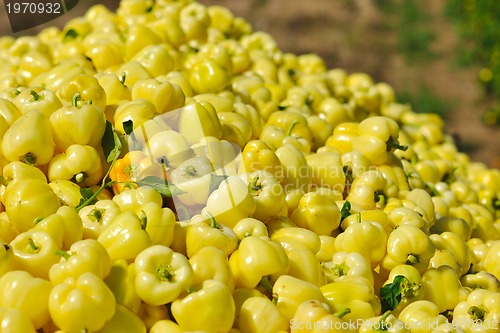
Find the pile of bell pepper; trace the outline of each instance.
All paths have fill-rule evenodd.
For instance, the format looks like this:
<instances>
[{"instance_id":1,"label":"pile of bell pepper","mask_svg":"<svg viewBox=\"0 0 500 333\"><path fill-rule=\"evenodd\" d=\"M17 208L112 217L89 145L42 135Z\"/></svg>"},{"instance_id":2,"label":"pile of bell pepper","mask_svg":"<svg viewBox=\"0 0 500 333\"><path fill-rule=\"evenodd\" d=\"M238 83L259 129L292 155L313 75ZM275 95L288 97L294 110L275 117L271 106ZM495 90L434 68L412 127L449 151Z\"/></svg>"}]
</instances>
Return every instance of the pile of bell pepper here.
<instances>
[{"instance_id":1,"label":"pile of bell pepper","mask_svg":"<svg viewBox=\"0 0 500 333\"><path fill-rule=\"evenodd\" d=\"M95 332L160 333L193 332L216 333L388 332L441 333L499 332L500 322L500 170L472 161L457 148L438 115L418 113L396 100L394 88L363 73L328 68L318 55L283 53L269 33L254 31L249 23L222 6L205 6L193 0L122 0L116 12L95 4L84 15L70 20L63 28L49 27L34 36L0 37L0 331L6 333L88 333Z\"/></svg>"}]
</instances>

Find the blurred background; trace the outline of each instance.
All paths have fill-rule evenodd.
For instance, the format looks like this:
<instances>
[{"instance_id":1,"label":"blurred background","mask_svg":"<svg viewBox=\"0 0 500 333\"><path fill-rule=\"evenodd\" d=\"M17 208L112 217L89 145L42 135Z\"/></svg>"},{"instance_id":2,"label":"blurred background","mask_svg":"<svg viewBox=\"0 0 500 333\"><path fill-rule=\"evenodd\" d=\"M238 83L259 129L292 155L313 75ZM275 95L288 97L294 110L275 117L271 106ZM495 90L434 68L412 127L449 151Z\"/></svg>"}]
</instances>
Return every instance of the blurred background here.
<instances>
[{"instance_id":1,"label":"blurred background","mask_svg":"<svg viewBox=\"0 0 500 333\"><path fill-rule=\"evenodd\" d=\"M366 72L376 81L385 81L393 86L400 102L410 103L415 111L439 113L445 120L447 132L455 137L460 150L467 152L473 160L480 161L500 169L500 1L496 0L254 0L199 0L202 4L225 6L251 23L254 29L270 33L283 51L299 54L316 53L322 57L330 68L341 68L349 72ZM79 4L66 15L38 27L14 34L16 36L35 33L44 27L54 25L61 27L70 17L83 14L87 8L96 3L102 3L114 10L119 0L88 1L80 0ZM0 35L11 34L4 7L0 5Z\"/></svg>"}]
</instances>

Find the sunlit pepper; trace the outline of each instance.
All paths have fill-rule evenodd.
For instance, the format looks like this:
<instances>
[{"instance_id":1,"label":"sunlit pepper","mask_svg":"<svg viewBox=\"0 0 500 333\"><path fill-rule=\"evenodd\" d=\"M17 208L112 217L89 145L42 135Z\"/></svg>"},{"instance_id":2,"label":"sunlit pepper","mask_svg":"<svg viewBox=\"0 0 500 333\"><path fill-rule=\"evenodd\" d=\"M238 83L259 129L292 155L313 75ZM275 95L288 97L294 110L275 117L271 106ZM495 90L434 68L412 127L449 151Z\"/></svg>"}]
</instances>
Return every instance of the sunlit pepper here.
<instances>
[{"instance_id":1,"label":"sunlit pepper","mask_svg":"<svg viewBox=\"0 0 500 333\"><path fill-rule=\"evenodd\" d=\"M276 281L273 286L272 291L273 297L277 297L276 305L281 314L289 321L293 318L298 308L304 301L315 300L322 302L326 301L319 287L313 284L288 275L281 275Z\"/></svg>"},{"instance_id":2,"label":"sunlit pepper","mask_svg":"<svg viewBox=\"0 0 500 333\"><path fill-rule=\"evenodd\" d=\"M215 218L218 223L232 228L237 222L246 217L250 217L255 211L256 207L256 203L245 182L239 176L230 176L221 182L217 189L210 194L207 200L206 207L206 212L211 214Z\"/></svg>"},{"instance_id":3,"label":"sunlit pepper","mask_svg":"<svg viewBox=\"0 0 500 333\"><path fill-rule=\"evenodd\" d=\"M160 114L183 107L185 101L185 97L183 92L180 87L167 81L161 82L155 79L148 79L146 80L139 80L132 86L131 95L132 99L142 98L146 99L153 103L157 112Z\"/></svg>"},{"instance_id":4,"label":"sunlit pepper","mask_svg":"<svg viewBox=\"0 0 500 333\"><path fill-rule=\"evenodd\" d=\"M166 130L154 134L147 142L143 149L144 152L153 159L165 164L167 166L176 168L183 162L194 156L194 152L185 137L181 134L173 130Z\"/></svg>"},{"instance_id":5,"label":"sunlit pepper","mask_svg":"<svg viewBox=\"0 0 500 333\"><path fill-rule=\"evenodd\" d=\"M68 251L58 251L57 254L61 256L60 262L52 266L49 271L49 279L54 285L64 282L65 278L72 277L76 278L84 272L91 272L103 280L110 273L111 262L108 254L105 249L100 243L93 239L87 239L76 242L70 247Z\"/></svg>"},{"instance_id":6,"label":"sunlit pepper","mask_svg":"<svg viewBox=\"0 0 500 333\"><path fill-rule=\"evenodd\" d=\"M16 104L22 114L24 114L31 110L37 109L43 113L46 117L50 117L51 114L62 106L61 102L57 96L53 91L41 88L37 88L23 90L15 99Z\"/></svg>"},{"instance_id":7,"label":"sunlit pepper","mask_svg":"<svg viewBox=\"0 0 500 333\"><path fill-rule=\"evenodd\" d=\"M243 303L240 310L238 318L237 326L242 333L266 333L288 331L289 323L272 301L264 297L254 296L246 299Z\"/></svg>"},{"instance_id":8,"label":"sunlit pepper","mask_svg":"<svg viewBox=\"0 0 500 333\"><path fill-rule=\"evenodd\" d=\"M238 242L237 236L231 228L218 222L213 216L200 215L196 215L191 218L191 222L187 228L186 235L186 246L187 256L190 258L206 246L213 246L222 250L223 250L227 257L237 248Z\"/></svg>"},{"instance_id":9,"label":"sunlit pepper","mask_svg":"<svg viewBox=\"0 0 500 333\"><path fill-rule=\"evenodd\" d=\"M135 282L135 288L138 295L144 302L153 305L160 305L169 303L175 300L186 288L190 286L194 278L193 270L190 263L186 257L178 253L163 245L153 245L139 253L135 259L135 269L136 273Z\"/></svg>"},{"instance_id":10,"label":"sunlit pepper","mask_svg":"<svg viewBox=\"0 0 500 333\"><path fill-rule=\"evenodd\" d=\"M341 218L341 214L339 209L334 200L327 195L320 192L308 192L301 197L297 208L295 209L290 217L292 221L296 223L300 227L308 229L319 235L330 235L339 226Z\"/></svg>"},{"instance_id":11,"label":"sunlit pepper","mask_svg":"<svg viewBox=\"0 0 500 333\"><path fill-rule=\"evenodd\" d=\"M56 242L49 233L42 231L29 230L22 233L17 236L11 241L9 246L12 248L12 270L24 270L26 271L34 276L48 279L48 274L50 267L59 261L59 256L54 252L60 249L59 248Z\"/></svg>"},{"instance_id":12,"label":"sunlit pepper","mask_svg":"<svg viewBox=\"0 0 500 333\"><path fill-rule=\"evenodd\" d=\"M315 254L320 250L321 245L321 241L319 236L315 233L307 229L298 227L294 224L288 226L284 226L276 227L268 224L271 239L276 242L279 242L286 251L295 249L300 250L306 250L311 252Z\"/></svg>"},{"instance_id":13,"label":"sunlit pepper","mask_svg":"<svg viewBox=\"0 0 500 333\"><path fill-rule=\"evenodd\" d=\"M304 249L295 249L291 249L286 251L289 263L288 275L313 284L317 286L323 286L326 282L326 278L320 263L314 252Z\"/></svg>"},{"instance_id":14,"label":"sunlit pepper","mask_svg":"<svg viewBox=\"0 0 500 333\"><path fill-rule=\"evenodd\" d=\"M59 152L64 152L67 148L73 144L89 145L97 149L105 132L106 122L106 117L104 113L104 108L100 109L92 104L84 104L78 107L76 101L78 96L76 94L73 104L65 106L53 112L49 118L51 127L54 134L54 142L56 147Z\"/></svg>"},{"instance_id":15,"label":"sunlit pepper","mask_svg":"<svg viewBox=\"0 0 500 333\"><path fill-rule=\"evenodd\" d=\"M7 130L3 136L2 145L2 152L4 157L10 161L15 161L19 160L28 164L37 165L43 165L48 163L51 159L54 153L53 134L48 117L44 115L41 111L36 110L32 110L17 118L14 122Z\"/></svg>"},{"instance_id":16,"label":"sunlit pepper","mask_svg":"<svg viewBox=\"0 0 500 333\"><path fill-rule=\"evenodd\" d=\"M50 320L48 305L49 296L52 286L47 280L30 275L27 271L13 270L3 275L0 279L0 291L3 295L0 301L0 307L9 308L14 308L18 309L27 315L35 328L40 328ZM8 327L1 326L3 329Z\"/></svg>"},{"instance_id":17,"label":"sunlit pepper","mask_svg":"<svg viewBox=\"0 0 500 333\"><path fill-rule=\"evenodd\" d=\"M233 112L221 112L217 114L219 118L221 125L221 129L222 139L229 141L236 144L242 149L252 138L252 129L250 124L246 118L240 114Z\"/></svg>"},{"instance_id":18,"label":"sunlit pepper","mask_svg":"<svg viewBox=\"0 0 500 333\"><path fill-rule=\"evenodd\" d=\"M257 219L253 218L244 218L237 223L233 228L233 230L238 238L240 240L245 237L252 235L257 236L269 236L268 232L267 227L264 223Z\"/></svg>"},{"instance_id":19,"label":"sunlit pepper","mask_svg":"<svg viewBox=\"0 0 500 333\"><path fill-rule=\"evenodd\" d=\"M380 313L381 307L380 301L374 293L373 286L365 281L337 281L321 286L321 290L325 298L327 304L330 306L331 310L335 312L345 310L347 307L351 311L344 316L343 319L347 321L355 321L361 319L367 319L375 316Z\"/></svg>"},{"instance_id":20,"label":"sunlit pepper","mask_svg":"<svg viewBox=\"0 0 500 333\"><path fill-rule=\"evenodd\" d=\"M62 330L70 332L97 331L104 327L105 323L111 319L115 313L116 309L116 301L114 295L104 282L99 277L94 274L89 272L85 272L76 278L72 277L68 278L63 282L54 286L51 290L48 303L50 315L55 324Z\"/></svg>"},{"instance_id":21,"label":"sunlit pepper","mask_svg":"<svg viewBox=\"0 0 500 333\"><path fill-rule=\"evenodd\" d=\"M429 236L437 252L438 251L447 251L451 253L455 260L458 269L456 273L457 273L459 277L462 276L468 272L472 263L472 255L465 241L461 239L462 238L452 232L446 231L440 234L432 234Z\"/></svg>"},{"instance_id":22,"label":"sunlit pepper","mask_svg":"<svg viewBox=\"0 0 500 333\"><path fill-rule=\"evenodd\" d=\"M184 192L175 198L187 206L199 205L205 205L210 194L211 186L213 179L213 173L214 169L210 160L204 156L196 156L181 163L178 167L171 171L169 180L179 189Z\"/></svg>"},{"instance_id":23,"label":"sunlit pepper","mask_svg":"<svg viewBox=\"0 0 500 333\"><path fill-rule=\"evenodd\" d=\"M105 323L104 327L102 327L97 333L112 333L122 331L127 331L141 333L147 333L147 328L145 324L141 318L136 314L122 305L117 304L113 317Z\"/></svg>"},{"instance_id":24,"label":"sunlit pepper","mask_svg":"<svg viewBox=\"0 0 500 333\"><path fill-rule=\"evenodd\" d=\"M229 266L228 258L224 251L218 248L211 246L205 246L189 259L189 261L192 267L194 275L192 285L197 285L209 280L216 280L225 284L231 292L234 290L234 278Z\"/></svg>"},{"instance_id":25,"label":"sunlit pepper","mask_svg":"<svg viewBox=\"0 0 500 333\"><path fill-rule=\"evenodd\" d=\"M264 170L272 174L281 182L284 176L283 166L275 153L268 144L261 140L251 140L244 146L242 153L242 161L240 165L240 173L251 172L258 170Z\"/></svg>"},{"instance_id":26,"label":"sunlit pepper","mask_svg":"<svg viewBox=\"0 0 500 333\"><path fill-rule=\"evenodd\" d=\"M63 206L68 206L74 208L78 206L82 197L81 192L81 187L77 184L69 180L56 180L49 182L49 185L58 197L60 201ZM104 194L108 191L106 191L102 194ZM100 196L99 199L103 199Z\"/></svg>"},{"instance_id":27,"label":"sunlit pepper","mask_svg":"<svg viewBox=\"0 0 500 333\"><path fill-rule=\"evenodd\" d=\"M208 332L220 333L229 331L232 327L235 313L235 304L230 290L223 282L215 280L207 280L196 286L191 288L186 294L173 301L171 307L173 316L181 329L190 331L201 330Z\"/></svg>"},{"instance_id":28,"label":"sunlit pepper","mask_svg":"<svg viewBox=\"0 0 500 333\"><path fill-rule=\"evenodd\" d=\"M430 260L434 254L435 248L428 235L420 229L414 226L408 225L402 225L390 233L387 240L387 255L383 258L382 265L383 269L390 270L400 264L406 264L414 266L422 274L427 268Z\"/></svg>"},{"instance_id":29,"label":"sunlit pepper","mask_svg":"<svg viewBox=\"0 0 500 333\"><path fill-rule=\"evenodd\" d=\"M23 332L30 333L36 333L35 329L32 322L29 317L26 313L16 308L0 307L0 327L2 327L2 332L9 333Z\"/></svg>"},{"instance_id":30,"label":"sunlit pepper","mask_svg":"<svg viewBox=\"0 0 500 333\"><path fill-rule=\"evenodd\" d=\"M220 139L222 136L221 124L215 108L209 101L198 101L194 99L188 99L188 100L181 110L179 116L179 131L187 140L191 144L199 142L203 137L212 136Z\"/></svg>"},{"instance_id":31,"label":"sunlit pepper","mask_svg":"<svg viewBox=\"0 0 500 333\"><path fill-rule=\"evenodd\" d=\"M358 332L362 333L377 332L405 333L409 333L410 331L408 327L392 313L388 311L379 316L370 318L363 322L360 326Z\"/></svg>"},{"instance_id":32,"label":"sunlit pepper","mask_svg":"<svg viewBox=\"0 0 500 333\"><path fill-rule=\"evenodd\" d=\"M386 253L387 235L383 227L380 223L371 221L367 221L363 222L357 223L351 225L336 237L335 242L335 251L357 252L361 254L365 257L372 267L376 267L383 259Z\"/></svg>"},{"instance_id":33,"label":"sunlit pepper","mask_svg":"<svg viewBox=\"0 0 500 333\"><path fill-rule=\"evenodd\" d=\"M6 188L3 197L3 203L10 221L15 228L21 232L25 231L33 227L37 218L49 216L57 211L61 205L59 199L50 186L44 180L28 178L13 182Z\"/></svg>"},{"instance_id":34,"label":"sunlit pepper","mask_svg":"<svg viewBox=\"0 0 500 333\"><path fill-rule=\"evenodd\" d=\"M308 332L315 333L329 332L333 329L340 333L357 331L357 325L355 321L348 320L344 322L343 318L350 312L350 308L345 308L332 314L330 308L326 303L315 300L309 300L300 304L293 318L290 322L290 328L292 333L304 333Z\"/></svg>"},{"instance_id":35,"label":"sunlit pepper","mask_svg":"<svg viewBox=\"0 0 500 333\"><path fill-rule=\"evenodd\" d=\"M265 237L249 236L242 239L237 250L234 251L229 258L230 266L234 276L236 288L253 288L257 286L263 277L270 275L279 276L287 273L289 264L287 254L280 244L265 238Z\"/></svg>"},{"instance_id":36,"label":"sunlit pepper","mask_svg":"<svg viewBox=\"0 0 500 333\"><path fill-rule=\"evenodd\" d=\"M106 94L104 90L100 85L97 79L91 75L80 74L67 81L59 88L58 93L63 105L70 105L78 107L84 104L90 104L96 107L102 111L104 111L106 104Z\"/></svg>"},{"instance_id":37,"label":"sunlit pepper","mask_svg":"<svg viewBox=\"0 0 500 333\"><path fill-rule=\"evenodd\" d=\"M358 175L352 182L349 194L346 198L346 200L357 205L365 209L383 208L387 202L388 198L396 197L398 192L398 188L393 182L388 179L384 178L382 172L375 170L368 170Z\"/></svg>"},{"instance_id":38,"label":"sunlit pepper","mask_svg":"<svg viewBox=\"0 0 500 333\"><path fill-rule=\"evenodd\" d=\"M68 180L72 180L82 187L86 187L95 185L102 180L103 173L99 154L95 148L89 145L72 144L67 148L65 152L54 156L49 163L48 172L48 176L50 181L63 179Z\"/></svg>"},{"instance_id":39,"label":"sunlit pepper","mask_svg":"<svg viewBox=\"0 0 500 333\"><path fill-rule=\"evenodd\" d=\"M83 231L83 238L85 239L89 238L93 239L97 239L103 229L107 227L121 211L120 207L113 201L109 199L99 200L93 205L86 206L81 209L78 213L82 221Z\"/></svg>"},{"instance_id":40,"label":"sunlit pepper","mask_svg":"<svg viewBox=\"0 0 500 333\"><path fill-rule=\"evenodd\" d=\"M124 211L115 217L111 222L99 235L97 239L107 250L112 263L113 262L119 259L133 260L139 253L150 246L151 246L151 240L145 229L146 226L136 214L130 211Z\"/></svg>"},{"instance_id":41,"label":"sunlit pepper","mask_svg":"<svg viewBox=\"0 0 500 333\"><path fill-rule=\"evenodd\" d=\"M189 70L189 82L196 93L216 93L224 90L230 81L228 72L213 60L211 59L202 59Z\"/></svg>"},{"instance_id":42,"label":"sunlit pepper","mask_svg":"<svg viewBox=\"0 0 500 333\"><path fill-rule=\"evenodd\" d=\"M282 184L285 188L285 190L289 187L300 189L307 192L310 184L310 175L307 161L303 153L296 147L290 144L285 144L276 150L276 155L280 161L283 167L283 179Z\"/></svg>"},{"instance_id":43,"label":"sunlit pepper","mask_svg":"<svg viewBox=\"0 0 500 333\"><path fill-rule=\"evenodd\" d=\"M481 289L476 289L469 294L466 299L457 304L453 310L453 323L464 330L466 332L494 332L498 330L498 324L499 310L498 303L500 299L500 293Z\"/></svg>"},{"instance_id":44,"label":"sunlit pepper","mask_svg":"<svg viewBox=\"0 0 500 333\"><path fill-rule=\"evenodd\" d=\"M36 225L31 230L36 230L45 231L50 234L53 239L57 243L58 247L64 250L68 250L74 243L82 239L83 235L83 228L82 221L75 209L67 206L61 206L56 212L45 217L41 216L35 220Z\"/></svg>"},{"instance_id":45,"label":"sunlit pepper","mask_svg":"<svg viewBox=\"0 0 500 333\"><path fill-rule=\"evenodd\" d=\"M405 308L402 311L398 317L398 319L405 323L406 326L410 327L412 333L430 333L436 327L447 322L448 322L447 318L439 312L437 305L427 300L419 300L410 304Z\"/></svg>"},{"instance_id":46,"label":"sunlit pepper","mask_svg":"<svg viewBox=\"0 0 500 333\"><path fill-rule=\"evenodd\" d=\"M330 259L321 263L327 282L347 280L360 277L365 278L372 284L374 283L374 279L370 264L364 256L356 252L349 252L341 251L339 252L335 252Z\"/></svg>"}]
</instances>

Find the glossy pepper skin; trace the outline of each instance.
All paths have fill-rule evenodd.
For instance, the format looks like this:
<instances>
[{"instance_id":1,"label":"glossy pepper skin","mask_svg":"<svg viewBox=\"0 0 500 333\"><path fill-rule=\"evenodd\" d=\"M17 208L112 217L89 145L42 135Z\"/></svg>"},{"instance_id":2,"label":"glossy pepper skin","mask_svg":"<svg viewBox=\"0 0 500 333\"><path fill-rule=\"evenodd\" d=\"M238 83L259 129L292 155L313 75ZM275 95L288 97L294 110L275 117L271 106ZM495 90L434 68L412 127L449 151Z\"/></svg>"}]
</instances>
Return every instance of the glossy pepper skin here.
<instances>
[{"instance_id":1,"label":"glossy pepper skin","mask_svg":"<svg viewBox=\"0 0 500 333\"><path fill-rule=\"evenodd\" d=\"M453 313L454 323L466 332L493 332L498 330L498 318L499 312L498 303L500 299L500 294L489 290L479 289L474 289L467 297L467 299L463 300L455 306Z\"/></svg>"},{"instance_id":2,"label":"glossy pepper skin","mask_svg":"<svg viewBox=\"0 0 500 333\"><path fill-rule=\"evenodd\" d=\"M34 165L43 165L49 163L54 153L53 134L48 117L44 115L41 111L36 110L32 110L17 118L5 133L2 142L2 152L4 157L11 161L20 161Z\"/></svg>"},{"instance_id":3,"label":"glossy pepper skin","mask_svg":"<svg viewBox=\"0 0 500 333\"><path fill-rule=\"evenodd\" d=\"M35 277L25 271L17 270L13 270L0 277L0 290L3 296L0 301L0 308L13 308L19 310L28 317L34 328L38 329L49 322L50 318L48 302L52 287L49 281L41 278ZM2 325L2 330L5 328Z\"/></svg>"},{"instance_id":4,"label":"glossy pepper skin","mask_svg":"<svg viewBox=\"0 0 500 333\"><path fill-rule=\"evenodd\" d=\"M76 95L72 104L67 105L55 111L51 114L49 119L51 128L54 135L54 141L57 152L64 152L71 144L89 145L97 149L105 132L106 124L106 117L103 110L92 104L83 104L78 107L78 95Z\"/></svg>"},{"instance_id":5,"label":"glossy pepper skin","mask_svg":"<svg viewBox=\"0 0 500 333\"><path fill-rule=\"evenodd\" d=\"M77 106L84 104L89 104L93 105L102 111L104 111L106 104L106 94L96 78L90 75L81 74L75 76L70 80L64 83L59 89L58 94L63 104L68 105L73 105L76 93L78 97Z\"/></svg>"},{"instance_id":6,"label":"glossy pepper skin","mask_svg":"<svg viewBox=\"0 0 500 333\"><path fill-rule=\"evenodd\" d=\"M69 249L68 251L61 251L57 253L60 254L61 258L59 262L51 267L49 271L49 279L54 284L62 283L66 278L71 277L77 278L80 275L85 272L91 272L103 280L109 273L111 266L111 262L108 254L105 248L97 240L91 239L85 239L74 243Z\"/></svg>"},{"instance_id":7,"label":"glossy pepper skin","mask_svg":"<svg viewBox=\"0 0 500 333\"><path fill-rule=\"evenodd\" d=\"M30 319L27 314L16 308L0 307L0 327L2 327L2 331L6 333L24 332L29 333L35 333L36 331Z\"/></svg>"},{"instance_id":8,"label":"glossy pepper skin","mask_svg":"<svg viewBox=\"0 0 500 333\"><path fill-rule=\"evenodd\" d=\"M242 333L266 333L287 331L289 324L285 317L281 315L275 304L272 303L272 301L264 297L254 296L246 299L242 305L239 314L237 326Z\"/></svg>"},{"instance_id":9,"label":"glossy pepper skin","mask_svg":"<svg viewBox=\"0 0 500 333\"><path fill-rule=\"evenodd\" d=\"M51 289L48 303L50 315L55 324L64 331L72 332L93 331L97 331L104 327L105 323L111 319L115 313L116 309L116 301L114 295L104 282L94 274L89 272L85 272L76 278L71 277L56 285Z\"/></svg>"},{"instance_id":10,"label":"glossy pepper skin","mask_svg":"<svg viewBox=\"0 0 500 333\"><path fill-rule=\"evenodd\" d=\"M110 225L101 232L97 238L97 239L106 249L112 262L121 259L132 260L142 251L150 246L151 246L151 240L145 229L145 226L137 215L130 211L124 211L114 218Z\"/></svg>"},{"instance_id":11,"label":"glossy pepper skin","mask_svg":"<svg viewBox=\"0 0 500 333\"><path fill-rule=\"evenodd\" d=\"M101 181L103 174L101 162L99 154L94 147L87 145L83 145L73 144L68 147L65 152L54 156L49 163L48 172L49 181L60 180L72 180L82 187L88 187L96 184Z\"/></svg>"},{"instance_id":12,"label":"glossy pepper skin","mask_svg":"<svg viewBox=\"0 0 500 333\"><path fill-rule=\"evenodd\" d=\"M235 313L235 304L230 290L224 283L216 280L207 280L198 285L193 287L184 295L172 302L172 314L179 325L181 329L191 331L200 330L204 330L208 332L220 333L229 331L232 326Z\"/></svg>"},{"instance_id":13,"label":"glossy pepper skin","mask_svg":"<svg viewBox=\"0 0 500 333\"><path fill-rule=\"evenodd\" d=\"M189 259L189 261L193 270L194 277L191 285L197 285L208 280L216 280L225 284L231 292L234 290L234 279L232 271L230 270L228 258L224 251L218 248L211 246L206 246L198 251L198 252Z\"/></svg>"},{"instance_id":14,"label":"glossy pepper skin","mask_svg":"<svg viewBox=\"0 0 500 333\"><path fill-rule=\"evenodd\" d=\"M284 191L278 180L269 172L265 170L260 170L241 175L241 178L247 182L250 193L253 197L256 205L256 209L252 216L261 221L265 221L270 218L279 215L286 204Z\"/></svg>"},{"instance_id":15,"label":"glossy pepper skin","mask_svg":"<svg viewBox=\"0 0 500 333\"><path fill-rule=\"evenodd\" d=\"M135 288L139 297L145 302L152 305L160 305L169 303L176 299L191 283L194 277L193 270L187 258L183 255L174 251L167 247L162 245L154 245L143 250L135 259L135 269L136 273L135 282Z\"/></svg>"},{"instance_id":16,"label":"glossy pepper skin","mask_svg":"<svg viewBox=\"0 0 500 333\"><path fill-rule=\"evenodd\" d=\"M236 288L253 288L257 286L263 277L270 275L278 276L287 273L289 266L289 261L286 252L279 244L264 237L249 236L242 239L237 250L234 251L229 258L230 266L234 276Z\"/></svg>"},{"instance_id":17,"label":"glossy pepper skin","mask_svg":"<svg viewBox=\"0 0 500 333\"><path fill-rule=\"evenodd\" d=\"M349 320L344 321L342 318L351 311L349 309L343 309L335 313L331 313L331 309L326 303L315 300L308 300L300 304L293 318L290 322L290 332L297 333L307 333L305 332L319 333L332 331L332 327L337 332L356 332L356 323Z\"/></svg>"},{"instance_id":18,"label":"glossy pepper skin","mask_svg":"<svg viewBox=\"0 0 500 333\"><path fill-rule=\"evenodd\" d=\"M161 82L156 79L147 79L138 81L132 86L131 93L132 99L143 98L151 101L154 105L157 112L161 114L173 110L177 109L183 106L185 102L185 96L182 90L177 84L168 82L168 81Z\"/></svg>"},{"instance_id":19,"label":"glossy pepper skin","mask_svg":"<svg viewBox=\"0 0 500 333\"><path fill-rule=\"evenodd\" d=\"M331 235L332 232L339 227L341 216L340 211L334 200L330 197L320 192L308 192L301 197L297 208L293 212L290 218L294 222L300 227L308 229L319 235Z\"/></svg>"}]
</instances>

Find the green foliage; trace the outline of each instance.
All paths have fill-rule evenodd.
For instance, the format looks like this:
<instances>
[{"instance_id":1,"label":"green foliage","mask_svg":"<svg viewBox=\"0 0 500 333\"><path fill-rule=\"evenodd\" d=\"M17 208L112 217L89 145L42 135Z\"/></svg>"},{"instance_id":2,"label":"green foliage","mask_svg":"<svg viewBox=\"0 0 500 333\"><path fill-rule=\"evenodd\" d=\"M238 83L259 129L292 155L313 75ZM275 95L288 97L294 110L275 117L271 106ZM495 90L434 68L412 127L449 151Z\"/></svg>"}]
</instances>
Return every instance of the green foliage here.
<instances>
[{"instance_id":1,"label":"green foliage","mask_svg":"<svg viewBox=\"0 0 500 333\"><path fill-rule=\"evenodd\" d=\"M446 13L450 19L454 21L461 39L460 45L457 49L457 62L462 65L473 65L479 67L478 78L483 86L487 97L492 99L492 105L490 113L490 120L486 122L491 124L491 114L496 114L499 106L500 92L500 1L496 0L448 0L446 8ZM500 125L500 117L497 116L493 122Z\"/></svg>"}]
</instances>

